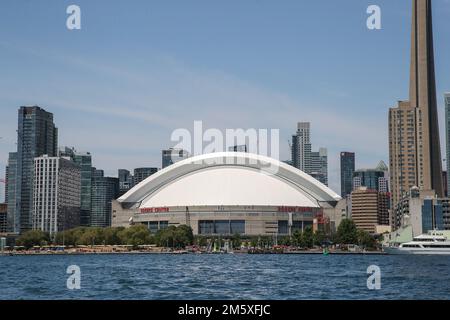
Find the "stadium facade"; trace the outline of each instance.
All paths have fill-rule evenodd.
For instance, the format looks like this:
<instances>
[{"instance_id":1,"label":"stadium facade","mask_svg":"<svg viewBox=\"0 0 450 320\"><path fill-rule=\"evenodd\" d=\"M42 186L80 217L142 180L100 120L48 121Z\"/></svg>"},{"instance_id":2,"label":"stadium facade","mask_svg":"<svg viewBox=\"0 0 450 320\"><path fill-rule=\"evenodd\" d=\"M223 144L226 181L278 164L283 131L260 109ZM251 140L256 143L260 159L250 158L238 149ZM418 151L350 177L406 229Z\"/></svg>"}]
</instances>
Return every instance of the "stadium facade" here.
<instances>
[{"instance_id":1,"label":"stadium facade","mask_svg":"<svg viewBox=\"0 0 450 320\"><path fill-rule=\"evenodd\" d=\"M325 222L323 209L335 206L340 196L323 184L300 170L272 158L248 153L234 152L223 152L192 157L174 164L150 176L112 203L112 226L127 226L135 224L144 224L153 232L171 225L187 224L192 227L194 234L207 235L231 235L237 233L243 235L287 235L311 225L315 229Z\"/></svg>"}]
</instances>

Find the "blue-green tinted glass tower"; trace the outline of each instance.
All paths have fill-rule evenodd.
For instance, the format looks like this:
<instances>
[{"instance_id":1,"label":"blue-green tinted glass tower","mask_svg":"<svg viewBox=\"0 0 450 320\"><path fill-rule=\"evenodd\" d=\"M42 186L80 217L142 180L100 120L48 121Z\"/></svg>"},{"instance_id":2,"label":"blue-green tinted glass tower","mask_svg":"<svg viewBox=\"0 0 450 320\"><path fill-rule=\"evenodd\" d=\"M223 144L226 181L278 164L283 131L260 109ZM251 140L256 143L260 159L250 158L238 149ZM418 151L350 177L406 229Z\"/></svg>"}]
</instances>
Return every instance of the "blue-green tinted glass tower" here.
<instances>
[{"instance_id":1,"label":"blue-green tinted glass tower","mask_svg":"<svg viewBox=\"0 0 450 320\"><path fill-rule=\"evenodd\" d=\"M92 174L93 172L92 182L91 215L91 227L107 227L111 226L112 205L112 201L118 197L119 191L119 179L112 177L104 177L104 174L102 170L97 170L93 167Z\"/></svg>"},{"instance_id":2,"label":"blue-green tinted glass tower","mask_svg":"<svg viewBox=\"0 0 450 320\"><path fill-rule=\"evenodd\" d=\"M34 164L34 158L46 154L51 157L57 155L57 137L58 131L53 122L53 114L48 112L37 106L23 106L19 108L18 115L17 162L15 198L15 205L12 219L14 220L14 232L18 232L22 233L32 228L33 188Z\"/></svg>"},{"instance_id":3,"label":"blue-green tinted glass tower","mask_svg":"<svg viewBox=\"0 0 450 320\"><path fill-rule=\"evenodd\" d=\"M340 165L341 187L341 196L344 198L352 192L353 186L353 177L355 170L355 153L351 152L341 152L340 157Z\"/></svg>"}]
</instances>

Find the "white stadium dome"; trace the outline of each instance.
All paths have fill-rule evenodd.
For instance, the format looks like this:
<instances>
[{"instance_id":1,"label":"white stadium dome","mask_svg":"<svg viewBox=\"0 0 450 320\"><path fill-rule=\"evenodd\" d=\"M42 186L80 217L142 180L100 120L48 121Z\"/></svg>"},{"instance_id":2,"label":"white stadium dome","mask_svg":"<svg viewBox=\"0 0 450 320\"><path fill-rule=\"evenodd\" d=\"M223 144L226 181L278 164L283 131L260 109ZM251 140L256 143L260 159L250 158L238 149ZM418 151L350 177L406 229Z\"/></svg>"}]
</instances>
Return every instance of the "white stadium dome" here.
<instances>
[{"instance_id":1,"label":"white stadium dome","mask_svg":"<svg viewBox=\"0 0 450 320\"><path fill-rule=\"evenodd\" d=\"M152 175L134 187L118 199L118 203L129 203L138 204L139 208L150 207L205 206L217 206L221 205L234 206L247 206L251 205L268 206L318 207L324 204L333 204L340 200L340 196L323 184L305 173L289 165L268 157L248 153L234 152L222 152L202 155L189 158L174 164Z\"/></svg>"},{"instance_id":2,"label":"white stadium dome","mask_svg":"<svg viewBox=\"0 0 450 320\"><path fill-rule=\"evenodd\" d=\"M131 189L112 204L112 225L127 227L134 224L142 224L147 226L152 233L169 226L186 225L192 227L194 234L209 236L238 234L247 235L290 235L296 230L301 230L309 226L316 228L324 227L326 220L323 212L324 208L334 207L341 197L320 182L296 168L268 157L247 153L226 152L208 154L192 157L176 163L152 175Z\"/></svg>"}]
</instances>

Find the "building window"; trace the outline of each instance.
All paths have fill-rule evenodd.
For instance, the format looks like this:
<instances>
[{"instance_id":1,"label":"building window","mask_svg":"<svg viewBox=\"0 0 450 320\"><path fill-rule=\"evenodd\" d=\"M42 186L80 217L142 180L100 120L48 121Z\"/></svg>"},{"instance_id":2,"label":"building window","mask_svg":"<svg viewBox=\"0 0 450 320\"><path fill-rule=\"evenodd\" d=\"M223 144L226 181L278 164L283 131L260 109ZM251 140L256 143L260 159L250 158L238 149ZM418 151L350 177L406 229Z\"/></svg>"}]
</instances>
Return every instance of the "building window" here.
<instances>
[{"instance_id":1,"label":"building window","mask_svg":"<svg viewBox=\"0 0 450 320\"><path fill-rule=\"evenodd\" d=\"M233 234L245 234L245 220L232 220L230 223L230 233Z\"/></svg>"},{"instance_id":2,"label":"building window","mask_svg":"<svg viewBox=\"0 0 450 320\"><path fill-rule=\"evenodd\" d=\"M155 233L159 230L164 229L168 227L168 221L149 221L148 224L148 228L151 233Z\"/></svg>"},{"instance_id":3,"label":"building window","mask_svg":"<svg viewBox=\"0 0 450 320\"><path fill-rule=\"evenodd\" d=\"M278 223L278 234L288 234L288 221L286 220L279 220Z\"/></svg>"},{"instance_id":4,"label":"building window","mask_svg":"<svg viewBox=\"0 0 450 320\"><path fill-rule=\"evenodd\" d=\"M198 222L199 226L199 234L213 234L214 232L214 221L210 220L201 220Z\"/></svg>"},{"instance_id":5,"label":"building window","mask_svg":"<svg viewBox=\"0 0 450 320\"><path fill-rule=\"evenodd\" d=\"M213 234L224 235L241 234L245 234L245 220L201 220L198 222L199 230L199 234Z\"/></svg>"}]
</instances>

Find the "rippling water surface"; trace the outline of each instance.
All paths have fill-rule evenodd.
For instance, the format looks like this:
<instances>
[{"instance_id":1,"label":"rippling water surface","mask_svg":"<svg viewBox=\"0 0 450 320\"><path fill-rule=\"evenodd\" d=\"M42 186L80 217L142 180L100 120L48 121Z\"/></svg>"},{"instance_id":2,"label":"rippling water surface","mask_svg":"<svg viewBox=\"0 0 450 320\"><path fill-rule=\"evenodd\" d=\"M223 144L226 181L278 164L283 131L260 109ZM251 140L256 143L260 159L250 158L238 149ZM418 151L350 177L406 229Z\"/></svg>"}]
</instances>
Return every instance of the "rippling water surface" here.
<instances>
[{"instance_id":1,"label":"rippling water surface","mask_svg":"<svg viewBox=\"0 0 450 320\"><path fill-rule=\"evenodd\" d=\"M450 299L450 257L436 256L416 256L284 255L188 255L128 254L122 255L21 256L0 256L0 299ZM81 269L81 290L69 290L66 286L68 275L65 271L69 265L78 265ZM381 269L381 290L367 290L367 269L368 265L378 265Z\"/></svg>"}]
</instances>

